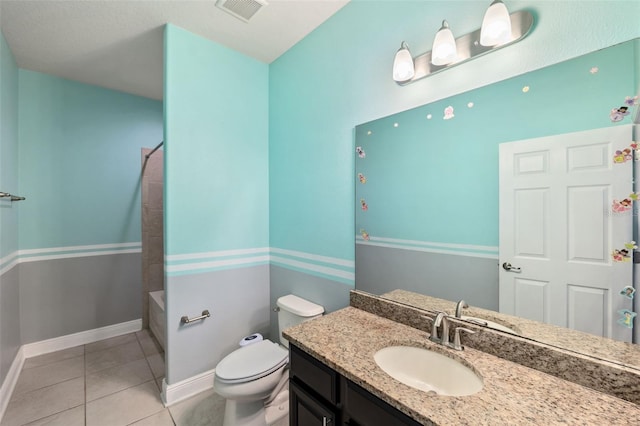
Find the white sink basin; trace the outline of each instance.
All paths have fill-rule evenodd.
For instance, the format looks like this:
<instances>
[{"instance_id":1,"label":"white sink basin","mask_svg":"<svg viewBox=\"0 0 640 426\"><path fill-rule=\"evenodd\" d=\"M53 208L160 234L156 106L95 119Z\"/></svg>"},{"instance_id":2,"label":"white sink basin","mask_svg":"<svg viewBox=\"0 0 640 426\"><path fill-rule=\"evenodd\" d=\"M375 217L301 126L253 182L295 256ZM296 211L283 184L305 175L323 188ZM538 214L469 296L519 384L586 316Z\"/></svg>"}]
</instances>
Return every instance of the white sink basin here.
<instances>
[{"instance_id":1,"label":"white sink basin","mask_svg":"<svg viewBox=\"0 0 640 426\"><path fill-rule=\"evenodd\" d=\"M435 393L445 396L462 396L471 395L480 391L483 387L482 379L472 370L463 364L449 357L434 351L410 346L394 346L381 349L375 353L374 360L380 368L395 379L416 389Z\"/></svg>"},{"instance_id":2,"label":"white sink basin","mask_svg":"<svg viewBox=\"0 0 640 426\"><path fill-rule=\"evenodd\" d=\"M476 324L501 331L508 332L514 334L521 334L510 328L499 323L481 318L469 316L462 315L460 319L469 321Z\"/></svg>"}]
</instances>

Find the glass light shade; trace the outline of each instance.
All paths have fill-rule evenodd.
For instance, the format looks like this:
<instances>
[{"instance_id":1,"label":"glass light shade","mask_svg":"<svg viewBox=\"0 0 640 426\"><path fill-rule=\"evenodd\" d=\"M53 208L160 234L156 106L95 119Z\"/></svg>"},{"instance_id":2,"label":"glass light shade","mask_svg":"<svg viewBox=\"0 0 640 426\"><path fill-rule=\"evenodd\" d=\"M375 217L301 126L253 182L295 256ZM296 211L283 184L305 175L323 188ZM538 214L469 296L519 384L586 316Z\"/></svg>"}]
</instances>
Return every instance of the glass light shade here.
<instances>
[{"instance_id":1,"label":"glass light shade","mask_svg":"<svg viewBox=\"0 0 640 426\"><path fill-rule=\"evenodd\" d=\"M440 66L449 64L456 61L458 57L457 54L457 48L455 39L451 30L450 30L447 22L443 21L442 26L435 36L431 53L431 62L435 65Z\"/></svg>"},{"instance_id":2,"label":"glass light shade","mask_svg":"<svg viewBox=\"0 0 640 426\"><path fill-rule=\"evenodd\" d=\"M482 24L480 39L480 44L484 46L494 46L506 43L512 40L511 27L511 20L507 9L503 2L499 0L495 0L489 7L485 13Z\"/></svg>"},{"instance_id":3,"label":"glass light shade","mask_svg":"<svg viewBox=\"0 0 640 426\"><path fill-rule=\"evenodd\" d=\"M405 82L411 80L415 74L415 70L413 58L406 43L403 41L400 48L397 52L394 59L393 70L393 79L397 82Z\"/></svg>"}]
</instances>

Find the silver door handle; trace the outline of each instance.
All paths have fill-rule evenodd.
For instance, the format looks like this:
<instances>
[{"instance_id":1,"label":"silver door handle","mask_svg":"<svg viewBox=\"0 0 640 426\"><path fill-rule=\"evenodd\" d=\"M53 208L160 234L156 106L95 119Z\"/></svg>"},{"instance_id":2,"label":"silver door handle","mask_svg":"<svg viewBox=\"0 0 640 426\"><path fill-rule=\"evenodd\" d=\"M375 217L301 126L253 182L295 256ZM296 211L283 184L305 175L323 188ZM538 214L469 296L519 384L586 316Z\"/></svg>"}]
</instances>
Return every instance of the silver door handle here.
<instances>
[{"instance_id":1,"label":"silver door handle","mask_svg":"<svg viewBox=\"0 0 640 426\"><path fill-rule=\"evenodd\" d=\"M502 266L505 271L512 272L520 273L522 271L521 268L517 267L513 267L510 263L506 262L502 264Z\"/></svg>"}]
</instances>

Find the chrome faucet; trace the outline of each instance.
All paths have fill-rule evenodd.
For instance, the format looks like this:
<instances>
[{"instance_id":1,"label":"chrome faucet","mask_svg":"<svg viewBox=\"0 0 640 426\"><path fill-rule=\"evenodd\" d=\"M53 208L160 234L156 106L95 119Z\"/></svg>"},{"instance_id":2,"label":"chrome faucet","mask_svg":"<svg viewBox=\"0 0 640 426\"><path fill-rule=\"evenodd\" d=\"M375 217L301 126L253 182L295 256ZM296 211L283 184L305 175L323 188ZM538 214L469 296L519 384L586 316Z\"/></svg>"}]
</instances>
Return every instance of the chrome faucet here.
<instances>
[{"instance_id":1,"label":"chrome faucet","mask_svg":"<svg viewBox=\"0 0 640 426\"><path fill-rule=\"evenodd\" d=\"M470 307L469 306L462 298L457 304L456 306L455 315L456 318L461 318L462 313L462 309Z\"/></svg>"},{"instance_id":2,"label":"chrome faucet","mask_svg":"<svg viewBox=\"0 0 640 426\"><path fill-rule=\"evenodd\" d=\"M439 312L433 322L430 338L431 341L442 344L449 347L449 326L448 319L447 315L443 312ZM441 330L441 336L442 337L438 338L438 328L442 329Z\"/></svg>"},{"instance_id":3,"label":"chrome faucet","mask_svg":"<svg viewBox=\"0 0 640 426\"><path fill-rule=\"evenodd\" d=\"M457 350L465 350L461 343L460 332L464 331L470 334L475 334L475 331L465 328L459 326L455 328L453 343L449 339L449 324L448 315L440 311L434 319L428 316L423 316L423 318L433 321L431 332L429 339L432 341ZM441 332L438 338L438 331L439 327Z\"/></svg>"},{"instance_id":4,"label":"chrome faucet","mask_svg":"<svg viewBox=\"0 0 640 426\"><path fill-rule=\"evenodd\" d=\"M432 321L432 327L429 339L434 342L439 343L438 334L438 328L439 328L443 318L444 314L443 312L439 312L434 320L432 318L428 316L424 316L425 319L428 319Z\"/></svg>"}]
</instances>

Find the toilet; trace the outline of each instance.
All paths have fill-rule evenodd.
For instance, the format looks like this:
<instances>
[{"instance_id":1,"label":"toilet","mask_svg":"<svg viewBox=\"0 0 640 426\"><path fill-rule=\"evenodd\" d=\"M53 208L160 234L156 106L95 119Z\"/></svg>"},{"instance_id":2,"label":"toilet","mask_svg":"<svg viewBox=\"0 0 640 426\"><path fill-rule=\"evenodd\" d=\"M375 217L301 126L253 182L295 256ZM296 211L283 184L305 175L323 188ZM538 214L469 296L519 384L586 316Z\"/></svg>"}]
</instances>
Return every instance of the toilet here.
<instances>
[{"instance_id":1,"label":"toilet","mask_svg":"<svg viewBox=\"0 0 640 426\"><path fill-rule=\"evenodd\" d=\"M290 294L277 299L278 313L278 332L280 344L266 339L240 347L222 359L215 368L214 385L215 391L226 399L223 426L266 426L288 424L286 420L289 410L288 375L288 342L282 335L282 330L322 315L324 311L323 307L297 296Z\"/></svg>"}]
</instances>

